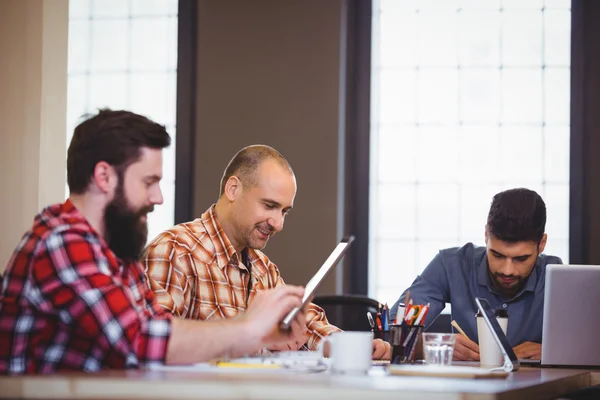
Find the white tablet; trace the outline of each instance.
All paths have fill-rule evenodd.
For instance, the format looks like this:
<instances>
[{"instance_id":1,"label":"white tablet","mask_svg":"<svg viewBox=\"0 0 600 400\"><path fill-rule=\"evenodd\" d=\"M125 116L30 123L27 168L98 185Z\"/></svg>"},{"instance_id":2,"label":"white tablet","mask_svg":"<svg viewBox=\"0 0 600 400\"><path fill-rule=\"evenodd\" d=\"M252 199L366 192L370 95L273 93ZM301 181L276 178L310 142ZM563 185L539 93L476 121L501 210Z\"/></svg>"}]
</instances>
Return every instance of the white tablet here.
<instances>
[{"instance_id":1,"label":"white tablet","mask_svg":"<svg viewBox=\"0 0 600 400\"><path fill-rule=\"evenodd\" d=\"M281 328L286 330L290 328L292 322L300 310L308 304L311 300L317 287L326 276L329 271L339 262L346 252L354 239L354 236L348 236L343 238L326 260L317 272L306 285L304 295L302 301L302 306L292 309L284 319L281 324Z\"/></svg>"}]
</instances>

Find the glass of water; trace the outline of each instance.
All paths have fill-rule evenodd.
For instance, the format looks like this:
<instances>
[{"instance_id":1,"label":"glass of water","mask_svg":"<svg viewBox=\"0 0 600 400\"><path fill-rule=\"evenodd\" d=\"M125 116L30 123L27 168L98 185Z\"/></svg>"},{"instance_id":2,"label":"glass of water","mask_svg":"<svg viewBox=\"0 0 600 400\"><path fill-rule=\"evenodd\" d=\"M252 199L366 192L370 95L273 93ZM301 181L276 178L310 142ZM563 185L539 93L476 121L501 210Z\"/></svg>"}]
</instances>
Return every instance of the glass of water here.
<instances>
[{"instance_id":1,"label":"glass of water","mask_svg":"<svg viewBox=\"0 0 600 400\"><path fill-rule=\"evenodd\" d=\"M434 365L451 365L452 361L455 341L455 334L443 333L432 333L426 332L422 334L423 340L424 357L427 364Z\"/></svg>"}]
</instances>

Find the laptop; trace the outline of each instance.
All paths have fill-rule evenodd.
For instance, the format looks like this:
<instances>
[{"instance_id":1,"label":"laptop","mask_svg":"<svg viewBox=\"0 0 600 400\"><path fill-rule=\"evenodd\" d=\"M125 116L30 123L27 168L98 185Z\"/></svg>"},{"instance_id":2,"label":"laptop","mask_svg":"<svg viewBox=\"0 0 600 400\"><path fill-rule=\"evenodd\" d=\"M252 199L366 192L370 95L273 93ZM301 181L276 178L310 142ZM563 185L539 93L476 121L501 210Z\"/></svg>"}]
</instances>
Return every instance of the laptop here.
<instances>
[{"instance_id":1,"label":"laptop","mask_svg":"<svg viewBox=\"0 0 600 400\"><path fill-rule=\"evenodd\" d=\"M600 265L567 265L549 264L546 268L543 321L541 365L554 366L600 366L600 350L598 338L600 331L600 313L596 308L600 303Z\"/></svg>"},{"instance_id":2,"label":"laptop","mask_svg":"<svg viewBox=\"0 0 600 400\"><path fill-rule=\"evenodd\" d=\"M543 319L542 345L541 360L518 359L519 365L574 367L581 367L600 366L600 349L597 338L600 331L600 312L594 310L600 302L600 266L592 265L569 265L549 264L546 268ZM497 341L505 354L510 346L504 333L493 317L488 325L494 334L498 337ZM475 299L479 306L480 302L488 303L483 299Z\"/></svg>"}]
</instances>

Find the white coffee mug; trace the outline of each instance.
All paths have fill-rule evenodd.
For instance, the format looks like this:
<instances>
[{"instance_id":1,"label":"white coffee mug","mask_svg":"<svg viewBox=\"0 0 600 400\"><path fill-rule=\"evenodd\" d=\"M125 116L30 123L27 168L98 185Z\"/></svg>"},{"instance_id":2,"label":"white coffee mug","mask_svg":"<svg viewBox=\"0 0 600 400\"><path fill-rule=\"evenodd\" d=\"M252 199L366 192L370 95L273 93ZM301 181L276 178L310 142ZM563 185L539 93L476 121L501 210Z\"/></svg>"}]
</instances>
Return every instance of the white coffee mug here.
<instances>
[{"instance_id":1,"label":"white coffee mug","mask_svg":"<svg viewBox=\"0 0 600 400\"><path fill-rule=\"evenodd\" d=\"M321 342L320 346L321 350L327 341L330 346L329 356L330 360L330 369L332 373L343 374L367 374L372 364L373 340L373 332L339 332L325 338Z\"/></svg>"},{"instance_id":2,"label":"white coffee mug","mask_svg":"<svg viewBox=\"0 0 600 400\"><path fill-rule=\"evenodd\" d=\"M477 324L480 353L480 365L483 367L496 367L504 365L504 357L500 348L490 330L483 316L477 314ZM507 331L508 315L496 315L496 318L505 335Z\"/></svg>"}]
</instances>

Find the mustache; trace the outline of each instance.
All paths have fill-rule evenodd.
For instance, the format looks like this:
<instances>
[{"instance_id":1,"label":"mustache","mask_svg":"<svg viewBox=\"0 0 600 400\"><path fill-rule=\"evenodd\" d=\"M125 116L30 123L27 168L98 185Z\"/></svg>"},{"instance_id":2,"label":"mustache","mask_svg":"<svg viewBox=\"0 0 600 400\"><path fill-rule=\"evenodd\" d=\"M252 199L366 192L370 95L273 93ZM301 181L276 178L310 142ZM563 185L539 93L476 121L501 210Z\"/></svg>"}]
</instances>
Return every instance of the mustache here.
<instances>
[{"instance_id":1,"label":"mustache","mask_svg":"<svg viewBox=\"0 0 600 400\"><path fill-rule=\"evenodd\" d=\"M146 214L148 214L154 211L154 206L152 205L153 206L149 206L141 208L137 213L137 216L140 217Z\"/></svg>"},{"instance_id":2,"label":"mustache","mask_svg":"<svg viewBox=\"0 0 600 400\"><path fill-rule=\"evenodd\" d=\"M494 273L494 276L497 277L508 279L521 279L521 277L517 275L507 275L499 273Z\"/></svg>"},{"instance_id":3,"label":"mustache","mask_svg":"<svg viewBox=\"0 0 600 400\"><path fill-rule=\"evenodd\" d=\"M270 235L271 234L275 232L275 228L270 225L268 223L264 224L257 224L254 226L264 231L269 231Z\"/></svg>"}]
</instances>

